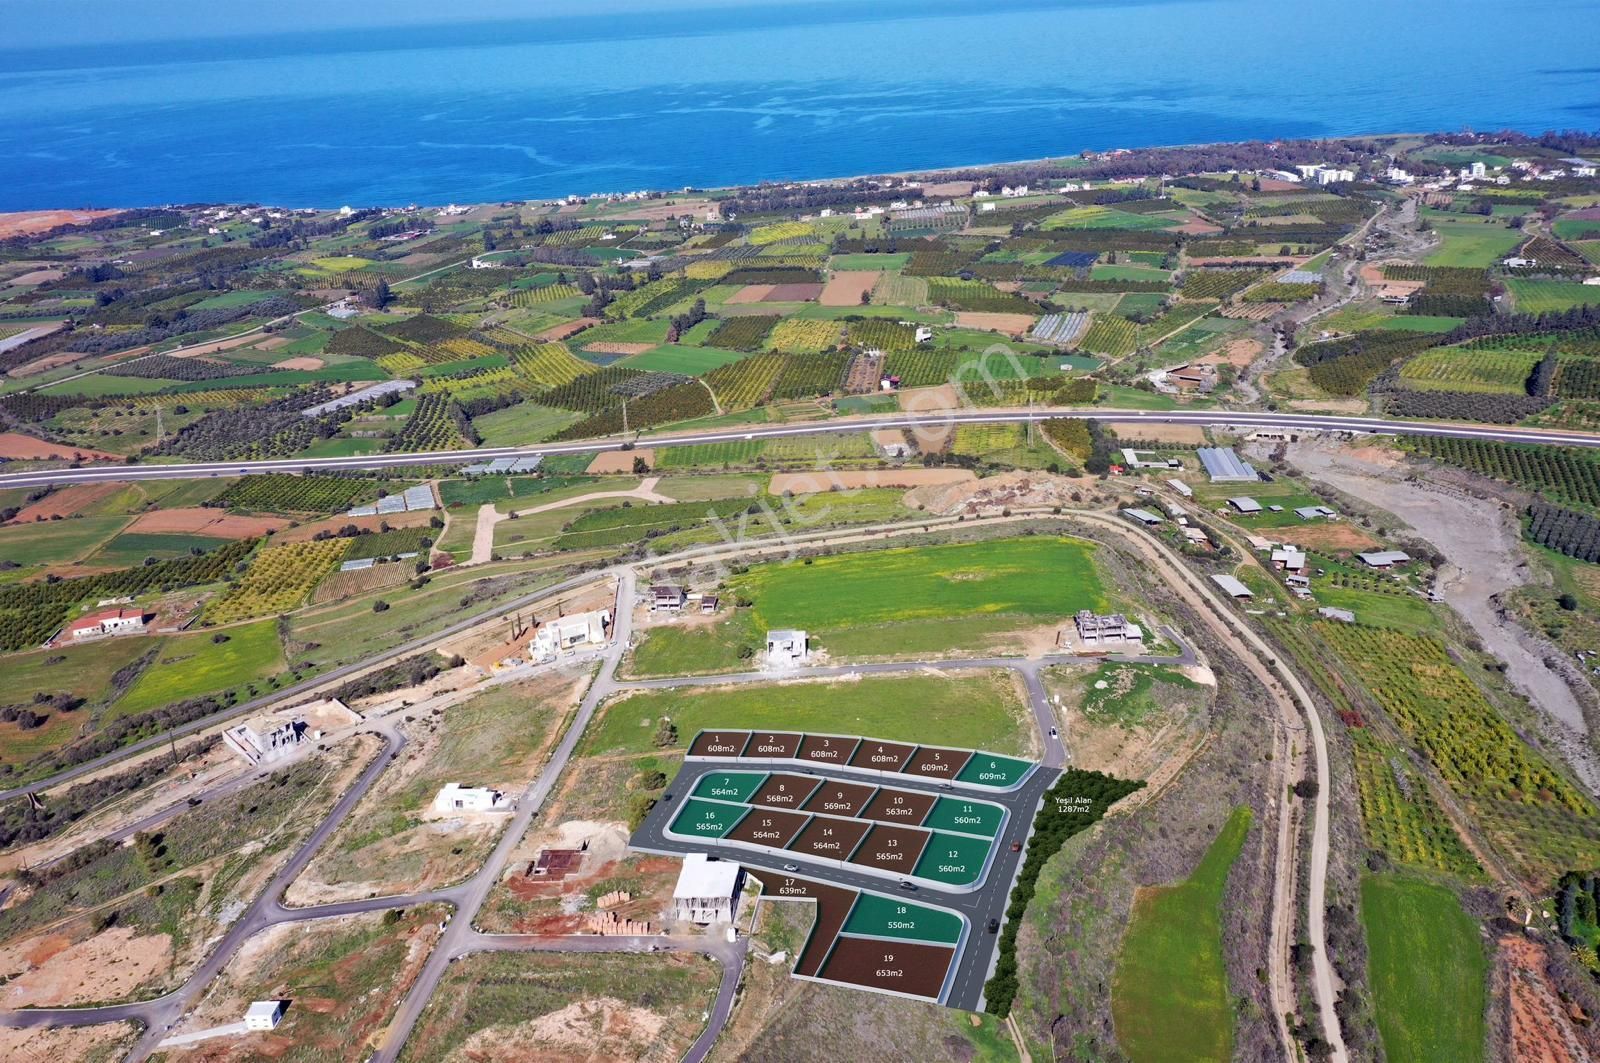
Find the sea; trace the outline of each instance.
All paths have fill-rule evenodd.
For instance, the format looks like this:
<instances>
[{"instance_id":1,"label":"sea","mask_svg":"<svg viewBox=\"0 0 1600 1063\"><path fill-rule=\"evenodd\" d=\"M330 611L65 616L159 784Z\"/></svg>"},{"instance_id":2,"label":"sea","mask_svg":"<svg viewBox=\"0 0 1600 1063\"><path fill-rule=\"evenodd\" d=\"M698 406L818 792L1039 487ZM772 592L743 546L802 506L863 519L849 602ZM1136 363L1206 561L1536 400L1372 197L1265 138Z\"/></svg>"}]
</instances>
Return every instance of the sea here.
<instances>
[{"instance_id":1,"label":"sea","mask_svg":"<svg viewBox=\"0 0 1600 1063\"><path fill-rule=\"evenodd\" d=\"M551 14L450 21L444 4L435 24L385 24L384 4L356 5L368 21L255 33L260 5L215 0L207 34L36 45L4 31L7 0L0 1L0 210L226 201L303 206L445 204L833 177L1068 155L1088 149L1406 131L1600 128L1600 2L1577 0L907 0L705 4L674 0L637 13Z\"/></svg>"}]
</instances>

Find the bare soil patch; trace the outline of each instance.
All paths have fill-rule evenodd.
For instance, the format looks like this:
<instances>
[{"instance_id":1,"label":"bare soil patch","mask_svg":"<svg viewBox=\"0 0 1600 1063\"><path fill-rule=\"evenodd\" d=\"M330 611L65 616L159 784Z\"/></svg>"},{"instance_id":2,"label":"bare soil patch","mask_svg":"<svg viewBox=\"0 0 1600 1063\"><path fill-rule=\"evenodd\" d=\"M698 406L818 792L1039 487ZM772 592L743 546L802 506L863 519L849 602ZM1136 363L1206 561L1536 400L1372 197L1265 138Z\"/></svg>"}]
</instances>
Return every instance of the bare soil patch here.
<instances>
[{"instance_id":1,"label":"bare soil patch","mask_svg":"<svg viewBox=\"0 0 1600 1063\"><path fill-rule=\"evenodd\" d=\"M122 213L117 210L44 210L0 213L0 238L42 232L61 226L83 224L96 219Z\"/></svg>"},{"instance_id":2,"label":"bare soil patch","mask_svg":"<svg viewBox=\"0 0 1600 1063\"><path fill-rule=\"evenodd\" d=\"M21 460L121 460L118 456L88 448L55 444L16 432L0 433L0 459Z\"/></svg>"},{"instance_id":3,"label":"bare soil patch","mask_svg":"<svg viewBox=\"0 0 1600 1063\"><path fill-rule=\"evenodd\" d=\"M124 485L119 482L74 485L54 492L39 501L24 507L14 518L14 523L25 523L57 517L67 518L78 514L81 510L102 499L117 493Z\"/></svg>"},{"instance_id":4,"label":"bare soil patch","mask_svg":"<svg viewBox=\"0 0 1600 1063\"><path fill-rule=\"evenodd\" d=\"M247 334L226 338L185 350L170 352L176 357L197 357L228 350L257 343L262 336L259 332L253 331Z\"/></svg>"},{"instance_id":5,"label":"bare soil patch","mask_svg":"<svg viewBox=\"0 0 1600 1063\"><path fill-rule=\"evenodd\" d=\"M585 317L551 326L533 334L532 338L539 342L555 342L563 340L588 328L600 323L599 319Z\"/></svg>"},{"instance_id":6,"label":"bare soil patch","mask_svg":"<svg viewBox=\"0 0 1600 1063\"><path fill-rule=\"evenodd\" d=\"M962 327L1004 333L1014 338L1019 338L1031 328L1036 319L1033 315L1017 313L971 312L964 311L956 313L956 324Z\"/></svg>"},{"instance_id":7,"label":"bare soil patch","mask_svg":"<svg viewBox=\"0 0 1600 1063\"><path fill-rule=\"evenodd\" d=\"M968 196L975 190L975 183L970 181L952 180L925 185L923 191L925 199L946 198L958 198Z\"/></svg>"},{"instance_id":8,"label":"bare soil patch","mask_svg":"<svg viewBox=\"0 0 1600 1063\"><path fill-rule=\"evenodd\" d=\"M219 509L202 507L187 507L175 509L151 511L138 516L127 530L142 533L185 533L233 539L261 536L268 532L287 528L291 522L286 518L238 516Z\"/></svg>"},{"instance_id":9,"label":"bare soil patch","mask_svg":"<svg viewBox=\"0 0 1600 1063\"><path fill-rule=\"evenodd\" d=\"M770 493L810 494L826 492L835 489L880 488L911 488L976 480L976 474L970 470L940 468L936 469L900 469L845 471L835 470L810 473L779 473L773 475L769 488Z\"/></svg>"},{"instance_id":10,"label":"bare soil patch","mask_svg":"<svg viewBox=\"0 0 1600 1063\"><path fill-rule=\"evenodd\" d=\"M267 351L275 350L288 345L293 342L288 336L280 335L272 335L252 345L255 349Z\"/></svg>"},{"instance_id":11,"label":"bare soil patch","mask_svg":"<svg viewBox=\"0 0 1600 1063\"><path fill-rule=\"evenodd\" d=\"M1333 522L1319 521L1288 529L1278 529L1297 545L1321 551L1353 551L1370 549L1380 545L1378 541L1358 527L1346 521Z\"/></svg>"},{"instance_id":12,"label":"bare soil patch","mask_svg":"<svg viewBox=\"0 0 1600 1063\"><path fill-rule=\"evenodd\" d=\"M843 271L832 274L827 283L822 289L819 300L823 306L855 306L861 304L862 296L872 290L882 275L881 271Z\"/></svg>"},{"instance_id":13,"label":"bare soil patch","mask_svg":"<svg viewBox=\"0 0 1600 1063\"><path fill-rule=\"evenodd\" d=\"M298 356L274 363L273 368L289 370L314 370L322 368L325 364L322 359L310 356Z\"/></svg>"},{"instance_id":14,"label":"bare soil patch","mask_svg":"<svg viewBox=\"0 0 1600 1063\"><path fill-rule=\"evenodd\" d=\"M136 936L132 927L115 927L74 943L62 933L26 939L0 950L0 970L10 976L0 1001L8 1009L30 1006L61 1006L124 997L168 968L172 960L172 940L167 934Z\"/></svg>"},{"instance_id":15,"label":"bare soil patch","mask_svg":"<svg viewBox=\"0 0 1600 1063\"><path fill-rule=\"evenodd\" d=\"M1179 227L1176 231L1186 234L1195 235L1207 235L1219 233L1223 231L1220 226L1196 216L1191 216L1190 220Z\"/></svg>"},{"instance_id":16,"label":"bare soil patch","mask_svg":"<svg viewBox=\"0 0 1600 1063\"><path fill-rule=\"evenodd\" d=\"M1144 440L1179 443L1185 444L1206 442L1204 426L1196 425L1156 423L1144 422L1110 422L1109 426L1121 438L1132 440Z\"/></svg>"},{"instance_id":17,"label":"bare soil patch","mask_svg":"<svg viewBox=\"0 0 1600 1063\"><path fill-rule=\"evenodd\" d=\"M628 355L641 354L653 349L654 345L647 343L635 343L604 341L586 344L582 347L586 352L607 354Z\"/></svg>"},{"instance_id":18,"label":"bare soil patch","mask_svg":"<svg viewBox=\"0 0 1600 1063\"><path fill-rule=\"evenodd\" d=\"M22 1029L0 1028L0 1058L16 1060L47 1060L56 1063L74 1063L91 1060L119 1059L132 1044L139 1032L131 1023L123 1022L81 1027L69 1027Z\"/></svg>"},{"instance_id":19,"label":"bare soil patch","mask_svg":"<svg viewBox=\"0 0 1600 1063\"><path fill-rule=\"evenodd\" d=\"M651 447L629 451L611 451L598 453L585 471L589 473L632 473L634 460L641 460L649 467L654 468L654 451Z\"/></svg>"},{"instance_id":20,"label":"bare soil patch","mask_svg":"<svg viewBox=\"0 0 1600 1063\"><path fill-rule=\"evenodd\" d=\"M1265 346L1258 340L1251 338L1243 338L1230 341L1219 351L1205 356L1197 360L1200 364L1226 364L1241 368L1246 367L1265 351Z\"/></svg>"},{"instance_id":21,"label":"bare soil patch","mask_svg":"<svg viewBox=\"0 0 1600 1063\"><path fill-rule=\"evenodd\" d=\"M36 286L47 282L61 280L66 274L59 269L43 268L29 271L11 279L8 283L17 286Z\"/></svg>"},{"instance_id":22,"label":"bare soil patch","mask_svg":"<svg viewBox=\"0 0 1600 1063\"><path fill-rule=\"evenodd\" d=\"M80 353L64 352L43 357L28 363L12 371L11 376L19 378L36 375L64 365L70 364L84 357Z\"/></svg>"},{"instance_id":23,"label":"bare soil patch","mask_svg":"<svg viewBox=\"0 0 1600 1063\"><path fill-rule=\"evenodd\" d=\"M770 291L762 298L761 302L805 302L817 300L823 289L822 284L812 283L791 283L771 286Z\"/></svg>"},{"instance_id":24,"label":"bare soil patch","mask_svg":"<svg viewBox=\"0 0 1600 1063\"><path fill-rule=\"evenodd\" d=\"M776 285L745 285L725 300L726 304L747 304L765 301Z\"/></svg>"},{"instance_id":25,"label":"bare soil patch","mask_svg":"<svg viewBox=\"0 0 1600 1063\"><path fill-rule=\"evenodd\" d=\"M1515 1063L1578 1063L1592 1058L1545 972L1548 960L1543 947L1520 936L1507 935L1500 938L1497 963L1508 984L1510 1012L1508 1058Z\"/></svg>"}]
</instances>

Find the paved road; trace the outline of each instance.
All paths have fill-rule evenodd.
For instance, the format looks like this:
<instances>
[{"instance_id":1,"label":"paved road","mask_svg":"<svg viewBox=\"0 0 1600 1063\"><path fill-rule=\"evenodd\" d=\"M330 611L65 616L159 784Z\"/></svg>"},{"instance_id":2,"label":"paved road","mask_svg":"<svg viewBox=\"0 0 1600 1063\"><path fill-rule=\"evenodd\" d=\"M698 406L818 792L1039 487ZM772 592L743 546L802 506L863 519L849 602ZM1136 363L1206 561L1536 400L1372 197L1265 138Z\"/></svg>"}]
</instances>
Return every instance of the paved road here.
<instances>
[{"instance_id":1,"label":"paved road","mask_svg":"<svg viewBox=\"0 0 1600 1063\"><path fill-rule=\"evenodd\" d=\"M641 936L593 936L489 935L475 932L465 946L462 955L480 951L543 951L569 953L605 953L694 952L710 957L722 966L723 972L717 995L708 1013L706 1026L682 1058L681 1063L702 1063L730 1016L748 952L748 939L741 935L735 943L713 936L676 937L663 935Z\"/></svg>"},{"instance_id":2,"label":"paved road","mask_svg":"<svg viewBox=\"0 0 1600 1063\"><path fill-rule=\"evenodd\" d=\"M460 887L456 914L393 1019L377 1052L372 1057L373 1063L393 1063L452 959L475 937L472 924L513 853L559 779L599 704L616 689L612 678L630 639L636 577L632 570L624 567L617 572L618 586L612 641L604 656L600 671L582 700L577 713L545 767L524 792L494 851L477 873Z\"/></svg>"},{"instance_id":3,"label":"paved road","mask_svg":"<svg viewBox=\"0 0 1600 1063\"><path fill-rule=\"evenodd\" d=\"M1060 773L1053 768L1041 766L1018 789L1008 793L982 793L982 799L1005 805L1010 812L1004 830L996 839L992 861L982 886L973 892L953 893L927 886L906 895L911 900L961 912L970 922L970 935L957 961L946 1004L975 1012L981 1008L983 987L993 964L997 937L986 932L991 917L1002 921L1040 802ZM798 864L802 869L794 874L854 889L892 895L897 891L897 878L837 867L790 853L770 853L709 841L683 842L664 833L685 795L692 792L703 774L728 770L728 763L693 761L686 762L671 786L678 799L658 803L629 841L631 849L673 855L711 851L725 859L781 876L787 863ZM810 769L795 767L784 770L809 771L820 776L880 786L886 781L877 775L836 768ZM938 795L977 793L964 789L945 791L936 785L896 777L893 786ZM1023 851L1012 852L1011 843L1023 843Z\"/></svg>"},{"instance_id":4,"label":"paved road","mask_svg":"<svg viewBox=\"0 0 1600 1063\"><path fill-rule=\"evenodd\" d=\"M638 436L630 442L617 438L562 444L484 448L434 452L229 462L97 466L40 470L0 475L0 488L32 487L91 482L203 478L249 474L330 470L362 470L463 464L496 458L603 452L631 446L655 449L741 439L765 439L896 428L933 430L953 424L1035 422L1053 418L1159 422L1210 426L1297 428L1302 430L1384 434L1408 434L1600 448L1600 433L1579 432L1377 418L1235 410L1167 411L1037 407L1030 410L967 410L920 414L899 414L763 427L740 426L697 433Z\"/></svg>"},{"instance_id":5,"label":"paved road","mask_svg":"<svg viewBox=\"0 0 1600 1063\"><path fill-rule=\"evenodd\" d=\"M385 746L312 833L180 988L153 1000L95 1008L30 1009L0 1012L0 1026L19 1028L50 1026L78 1026L117 1021L136 1021L146 1024L146 1031L128 1058L144 1060L249 937L272 924L271 911L281 895L306 867L319 848L338 827L407 742L394 725L380 725L372 730L385 739Z\"/></svg>"}]
</instances>

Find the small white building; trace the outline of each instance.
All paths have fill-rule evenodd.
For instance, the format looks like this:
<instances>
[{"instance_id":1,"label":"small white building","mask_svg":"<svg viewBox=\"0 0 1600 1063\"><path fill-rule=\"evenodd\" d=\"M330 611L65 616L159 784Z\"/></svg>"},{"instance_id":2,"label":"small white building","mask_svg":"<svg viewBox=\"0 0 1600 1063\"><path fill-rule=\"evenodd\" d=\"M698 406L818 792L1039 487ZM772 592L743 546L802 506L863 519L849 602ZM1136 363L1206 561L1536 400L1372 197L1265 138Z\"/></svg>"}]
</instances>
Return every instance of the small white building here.
<instances>
[{"instance_id":1,"label":"small white building","mask_svg":"<svg viewBox=\"0 0 1600 1063\"><path fill-rule=\"evenodd\" d=\"M282 1000L260 1000L250 1003L244 1018L244 1025L247 1031L269 1031L275 1029L286 1010L287 1002Z\"/></svg>"},{"instance_id":2,"label":"small white building","mask_svg":"<svg viewBox=\"0 0 1600 1063\"><path fill-rule=\"evenodd\" d=\"M1270 559L1275 566L1286 572L1299 573L1307 566L1307 556L1305 552L1296 548L1288 546L1283 546L1273 550Z\"/></svg>"},{"instance_id":3,"label":"small white building","mask_svg":"<svg viewBox=\"0 0 1600 1063\"><path fill-rule=\"evenodd\" d=\"M807 632L800 630L775 630L767 632L766 641L766 658L769 666L780 667L797 665L808 660L808 639Z\"/></svg>"},{"instance_id":4,"label":"small white building","mask_svg":"<svg viewBox=\"0 0 1600 1063\"><path fill-rule=\"evenodd\" d=\"M510 802L502 792L488 787L469 787L453 782L445 785L436 795L433 805L435 811L440 813L463 812L493 812L510 810Z\"/></svg>"},{"instance_id":5,"label":"small white building","mask_svg":"<svg viewBox=\"0 0 1600 1063\"><path fill-rule=\"evenodd\" d=\"M915 334L915 342L919 344L928 342L932 340L934 333L932 328L928 326L917 326Z\"/></svg>"},{"instance_id":6,"label":"small white building","mask_svg":"<svg viewBox=\"0 0 1600 1063\"><path fill-rule=\"evenodd\" d=\"M1192 498L1194 493L1192 489L1185 482L1175 479L1169 479L1165 483L1184 498Z\"/></svg>"},{"instance_id":7,"label":"small white building","mask_svg":"<svg viewBox=\"0 0 1600 1063\"><path fill-rule=\"evenodd\" d=\"M77 641L108 636L143 633L146 629L146 614L143 609L135 607L106 609L85 616L68 625L67 632L71 639Z\"/></svg>"},{"instance_id":8,"label":"small white building","mask_svg":"<svg viewBox=\"0 0 1600 1063\"><path fill-rule=\"evenodd\" d=\"M552 620L540 626L529 644L530 659L538 662L549 661L559 655L585 645L598 645L607 642L612 617L609 610L597 610Z\"/></svg>"},{"instance_id":9,"label":"small white building","mask_svg":"<svg viewBox=\"0 0 1600 1063\"><path fill-rule=\"evenodd\" d=\"M691 853L685 857L673 894L673 913L678 919L699 924L732 922L741 886L741 869L739 863L714 860L703 853Z\"/></svg>"}]
</instances>

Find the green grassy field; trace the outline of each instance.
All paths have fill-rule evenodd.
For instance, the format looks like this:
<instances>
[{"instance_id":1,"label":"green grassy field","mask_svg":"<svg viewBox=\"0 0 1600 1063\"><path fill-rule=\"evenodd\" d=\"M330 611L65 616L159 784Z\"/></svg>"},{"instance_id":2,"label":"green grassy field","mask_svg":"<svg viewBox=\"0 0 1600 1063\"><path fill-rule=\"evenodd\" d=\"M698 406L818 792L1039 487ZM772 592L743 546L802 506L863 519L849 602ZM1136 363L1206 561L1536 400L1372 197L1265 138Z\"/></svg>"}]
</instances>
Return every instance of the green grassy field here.
<instances>
[{"instance_id":1,"label":"green grassy field","mask_svg":"<svg viewBox=\"0 0 1600 1063\"><path fill-rule=\"evenodd\" d=\"M481 434L483 447L497 447L539 442L547 439L582 417L578 412L541 406L531 403L522 403L473 419L473 427Z\"/></svg>"},{"instance_id":2,"label":"green grassy field","mask_svg":"<svg viewBox=\"0 0 1600 1063\"><path fill-rule=\"evenodd\" d=\"M731 687L650 690L608 704L585 735L582 747L587 755L652 752L660 717L669 717L676 726L681 746L702 728L777 728L863 736L910 742L935 741L952 747L981 748L1000 753L1025 754L1031 749L1031 721L1009 673L953 675L871 676L854 681L740 685Z\"/></svg>"},{"instance_id":3,"label":"green grassy field","mask_svg":"<svg viewBox=\"0 0 1600 1063\"><path fill-rule=\"evenodd\" d=\"M134 567L142 564L146 558L168 559L187 554L194 548L206 553L219 547L225 541L218 538L175 533L142 533L130 532L117 535L92 556L91 563L117 567Z\"/></svg>"},{"instance_id":4,"label":"green grassy field","mask_svg":"<svg viewBox=\"0 0 1600 1063\"><path fill-rule=\"evenodd\" d=\"M1469 220L1435 211L1423 210L1422 216L1431 223L1444 243L1424 259L1426 265L1453 267L1489 267L1510 254L1523 240L1523 234L1518 230L1507 228L1504 223L1475 218Z\"/></svg>"},{"instance_id":5,"label":"green grassy field","mask_svg":"<svg viewBox=\"0 0 1600 1063\"><path fill-rule=\"evenodd\" d=\"M67 563L82 559L93 553L130 522L129 517L112 515L30 523L0 528L0 559L24 566L40 564Z\"/></svg>"},{"instance_id":6,"label":"green grassy field","mask_svg":"<svg viewBox=\"0 0 1600 1063\"><path fill-rule=\"evenodd\" d=\"M145 638L121 638L97 642L91 645L70 646L10 655L5 658L5 701L28 705L36 693L69 693L85 699L91 706L108 696L114 674L160 643ZM87 722L91 709L87 705L72 712L50 711L43 726L23 731L14 723L0 722L0 764L17 765L62 746L74 738Z\"/></svg>"},{"instance_id":7,"label":"green grassy field","mask_svg":"<svg viewBox=\"0 0 1600 1063\"><path fill-rule=\"evenodd\" d=\"M1455 896L1443 887L1395 875L1371 875L1361 881L1361 919L1366 931L1371 985L1380 1035L1388 1059L1417 1063L1466 1063L1483 1058L1486 959L1475 921L1463 911Z\"/></svg>"},{"instance_id":8,"label":"green grassy field","mask_svg":"<svg viewBox=\"0 0 1600 1063\"><path fill-rule=\"evenodd\" d=\"M1508 278L1505 283L1515 300L1516 309L1523 313L1539 313L1564 310L1588 304L1600 304L1600 286L1569 282L1542 281L1519 278Z\"/></svg>"},{"instance_id":9,"label":"green grassy field","mask_svg":"<svg viewBox=\"0 0 1600 1063\"><path fill-rule=\"evenodd\" d=\"M225 690L252 680L262 679L283 669L284 661L274 619L266 619L217 632L227 636L227 642L213 642L213 633L204 631L170 638L164 644L159 657L114 707L114 714L120 716L190 698Z\"/></svg>"},{"instance_id":10,"label":"green grassy field","mask_svg":"<svg viewBox=\"0 0 1600 1063\"><path fill-rule=\"evenodd\" d=\"M1143 890L1136 897L1131 921L1126 932L1112 990L1113 1019L1119 1044L1134 1063L1225 1060L1232 1057L1234 1018L1222 952L1221 900L1229 870L1241 851L1252 818L1249 808L1236 808L1192 874L1183 883Z\"/></svg>"},{"instance_id":11,"label":"green grassy field","mask_svg":"<svg viewBox=\"0 0 1600 1063\"><path fill-rule=\"evenodd\" d=\"M892 653L952 645L969 646L976 634L1068 616L1082 608L1104 610L1108 601L1094 565L1094 545L1078 539L1039 537L885 550L817 559L813 562L759 566L732 581L732 591L752 598L755 623L762 629L797 628L805 630L836 655Z\"/></svg>"}]
</instances>

